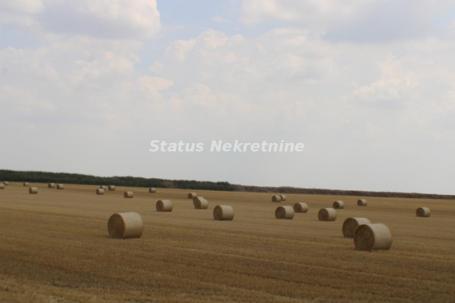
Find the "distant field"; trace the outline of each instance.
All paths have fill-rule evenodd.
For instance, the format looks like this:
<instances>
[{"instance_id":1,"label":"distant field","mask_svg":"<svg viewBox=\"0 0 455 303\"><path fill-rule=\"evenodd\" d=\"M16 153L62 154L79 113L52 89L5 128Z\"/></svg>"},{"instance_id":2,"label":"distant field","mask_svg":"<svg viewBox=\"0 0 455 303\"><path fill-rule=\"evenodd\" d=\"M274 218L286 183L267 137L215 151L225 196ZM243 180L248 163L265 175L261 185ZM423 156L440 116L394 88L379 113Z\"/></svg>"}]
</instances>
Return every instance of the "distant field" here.
<instances>
[{"instance_id":1,"label":"distant field","mask_svg":"<svg viewBox=\"0 0 455 303\"><path fill-rule=\"evenodd\" d=\"M33 184L41 188L39 195L29 195L26 188L18 184L11 184L4 190L0 190L0 302L249 302L455 302L455 201L387 198L368 198L368 208L356 207L356 197L297 195L287 195L288 199L283 205L305 200L311 206L308 214L296 214L293 220L275 220L274 211L278 204L270 202L271 194L203 191L197 191L210 201L209 210L194 210L191 200L186 199L187 190L161 189L155 194L149 194L146 189L132 189L136 194L135 199L123 199L123 187L102 196L95 195L95 186L67 185L64 191L48 189L42 184ZM361 252L353 250L352 240L342 238L341 226L344 219L351 216L365 216L373 221L387 224L392 230L394 241L391 251ZM106 223L110 215L118 211L136 211L142 215L145 225L144 235L141 239L117 240L107 237ZM317 222L318 208L329 206L334 199L343 199L347 209L338 211L337 222ZM212 208L219 203L232 205L235 209L235 219L231 222L221 222L212 220ZM174 211L170 213L156 213L155 202L158 198L170 198L174 203ZM432 209L432 218L415 218L415 208L426 205Z\"/></svg>"}]
</instances>

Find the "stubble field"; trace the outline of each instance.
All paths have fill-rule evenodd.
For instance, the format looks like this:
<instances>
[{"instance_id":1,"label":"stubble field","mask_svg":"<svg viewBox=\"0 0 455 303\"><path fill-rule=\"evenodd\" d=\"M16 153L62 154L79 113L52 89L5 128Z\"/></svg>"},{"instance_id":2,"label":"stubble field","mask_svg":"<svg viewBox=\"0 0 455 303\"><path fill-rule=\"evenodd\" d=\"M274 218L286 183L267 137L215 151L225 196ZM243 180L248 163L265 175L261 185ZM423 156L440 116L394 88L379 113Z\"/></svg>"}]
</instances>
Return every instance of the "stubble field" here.
<instances>
[{"instance_id":1,"label":"stubble field","mask_svg":"<svg viewBox=\"0 0 455 303\"><path fill-rule=\"evenodd\" d=\"M356 207L356 197L287 195L287 202L271 203L271 193L250 193L197 191L211 202L208 210L195 210L185 190L161 189L155 194L149 194L146 189L131 188L135 193L135 199L123 199L124 187L100 196L95 195L95 186L66 185L65 190L47 189L44 184L33 184L41 189L39 195L29 195L27 189L18 184L11 184L0 192L0 302L269 302L455 302L455 201L382 198L368 198L368 207ZM341 226L344 219L353 216L367 217L373 221L387 224L392 232L394 240L391 251L362 252L354 251L352 240L342 238ZM141 239L118 240L107 237L107 220L111 214L119 211L135 211L141 214L146 226ZM308 214L296 214L293 220L276 220L273 213L278 204L291 204L306 201L311 206ZM318 222L317 215L318 208L330 206L334 199L345 200L346 209L338 211L337 222ZM213 221L212 210L216 204L230 204L236 209L234 221ZM172 199L175 211L169 213L155 212L155 201L161 198ZM432 218L415 218L415 208L426 205L432 209Z\"/></svg>"}]
</instances>

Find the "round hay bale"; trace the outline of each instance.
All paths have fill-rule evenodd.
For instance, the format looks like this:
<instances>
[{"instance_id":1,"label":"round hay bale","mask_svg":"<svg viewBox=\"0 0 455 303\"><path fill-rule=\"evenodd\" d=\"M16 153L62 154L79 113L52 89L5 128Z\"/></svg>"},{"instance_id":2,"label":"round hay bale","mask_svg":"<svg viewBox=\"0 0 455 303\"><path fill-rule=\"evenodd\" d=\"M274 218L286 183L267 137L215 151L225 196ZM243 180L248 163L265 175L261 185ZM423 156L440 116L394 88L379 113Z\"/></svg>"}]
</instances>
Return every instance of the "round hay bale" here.
<instances>
[{"instance_id":1,"label":"round hay bale","mask_svg":"<svg viewBox=\"0 0 455 303\"><path fill-rule=\"evenodd\" d=\"M385 225L381 223L377 223L375 224L364 224L359 226L356 230L354 236L354 244L356 250L364 250L368 251L377 250L387 250L391 248L392 244L392 235L390 229Z\"/></svg>"},{"instance_id":2,"label":"round hay bale","mask_svg":"<svg viewBox=\"0 0 455 303\"><path fill-rule=\"evenodd\" d=\"M336 200L338 201L334 201L333 204L333 208L336 209L344 209L344 202L340 200Z\"/></svg>"},{"instance_id":3,"label":"round hay bale","mask_svg":"<svg viewBox=\"0 0 455 303\"><path fill-rule=\"evenodd\" d=\"M219 221L228 220L233 220L234 216L234 210L232 206L226 205L218 205L214 208L213 212L213 216L215 220L221 220Z\"/></svg>"},{"instance_id":4,"label":"round hay bale","mask_svg":"<svg viewBox=\"0 0 455 303\"><path fill-rule=\"evenodd\" d=\"M48 188L56 188L57 185L54 183L49 183L48 186Z\"/></svg>"},{"instance_id":5,"label":"round hay bale","mask_svg":"<svg viewBox=\"0 0 455 303\"><path fill-rule=\"evenodd\" d=\"M149 188L149 193L156 193L157 192L156 188L152 187Z\"/></svg>"},{"instance_id":6,"label":"round hay bale","mask_svg":"<svg viewBox=\"0 0 455 303\"><path fill-rule=\"evenodd\" d=\"M416 209L416 216L419 217L430 217L431 215L431 210L427 207L420 207Z\"/></svg>"},{"instance_id":7,"label":"round hay bale","mask_svg":"<svg viewBox=\"0 0 455 303\"><path fill-rule=\"evenodd\" d=\"M98 188L105 190L107 190L107 187L103 185L99 185Z\"/></svg>"},{"instance_id":8,"label":"round hay bale","mask_svg":"<svg viewBox=\"0 0 455 303\"><path fill-rule=\"evenodd\" d=\"M105 194L105 190L101 188L97 188L96 190L96 194L99 195L104 195Z\"/></svg>"},{"instance_id":9,"label":"round hay bale","mask_svg":"<svg viewBox=\"0 0 455 303\"><path fill-rule=\"evenodd\" d=\"M0 190L4 190L5 188L5 184L4 183L0 183Z\"/></svg>"},{"instance_id":10,"label":"round hay bale","mask_svg":"<svg viewBox=\"0 0 455 303\"><path fill-rule=\"evenodd\" d=\"M275 217L278 219L293 219L295 213L293 207L291 206L287 206L279 206L275 211Z\"/></svg>"},{"instance_id":11,"label":"round hay bale","mask_svg":"<svg viewBox=\"0 0 455 303\"><path fill-rule=\"evenodd\" d=\"M273 195L272 198L272 202L280 202L282 201L282 197L279 195Z\"/></svg>"},{"instance_id":12,"label":"round hay bale","mask_svg":"<svg viewBox=\"0 0 455 303\"><path fill-rule=\"evenodd\" d=\"M134 197L134 193L131 191L125 191L124 194L124 198L132 198Z\"/></svg>"},{"instance_id":13,"label":"round hay bale","mask_svg":"<svg viewBox=\"0 0 455 303\"><path fill-rule=\"evenodd\" d=\"M293 207L295 212L298 213L307 213L309 208L307 204L308 203L300 202L296 202Z\"/></svg>"},{"instance_id":14,"label":"round hay bale","mask_svg":"<svg viewBox=\"0 0 455 303\"><path fill-rule=\"evenodd\" d=\"M203 197L201 196L197 196L193 198L193 204L195 209L207 209L209 204L207 200Z\"/></svg>"},{"instance_id":15,"label":"round hay bale","mask_svg":"<svg viewBox=\"0 0 455 303\"><path fill-rule=\"evenodd\" d=\"M30 185L30 183L28 182L24 182L23 185L25 187L29 187Z\"/></svg>"},{"instance_id":16,"label":"round hay bale","mask_svg":"<svg viewBox=\"0 0 455 303\"><path fill-rule=\"evenodd\" d=\"M192 199L198 195L194 192L189 192L191 193L188 193L187 197L190 199Z\"/></svg>"},{"instance_id":17,"label":"round hay bale","mask_svg":"<svg viewBox=\"0 0 455 303\"><path fill-rule=\"evenodd\" d=\"M9 184L9 182L7 181L3 181L3 184L6 186L10 185Z\"/></svg>"},{"instance_id":18,"label":"round hay bale","mask_svg":"<svg viewBox=\"0 0 455 303\"><path fill-rule=\"evenodd\" d=\"M108 188L109 191L115 191L116 190L116 186L114 185L109 185Z\"/></svg>"},{"instance_id":19,"label":"round hay bale","mask_svg":"<svg viewBox=\"0 0 455 303\"><path fill-rule=\"evenodd\" d=\"M286 199L286 195L282 194L278 195L281 197L281 201L286 201L287 197Z\"/></svg>"},{"instance_id":20,"label":"round hay bale","mask_svg":"<svg viewBox=\"0 0 455 303\"><path fill-rule=\"evenodd\" d=\"M335 221L336 219L336 210L333 208L321 208L318 213L318 217L319 221Z\"/></svg>"},{"instance_id":21,"label":"round hay bale","mask_svg":"<svg viewBox=\"0 0 455 303\"><path fill-rule=\"evenodd\" d=\"M37 187L29 187L29 194L38 194L39 191Z\"/></svg>"},{"instance_id":22,"label":"round hay bale","mask_svg":"<svg viewBox=\"0 0 455 303\"><path fill-rule=\"evenodd\" d=\"M366 199L360 199L357 201L357 205L361 207L364 207L368 205L366 204L368 204Z\"/></svg>"},{"instance_id":23,"label":"round hay bale","mask_svg":"<svg viewBox=\"0 0 455 303\"><path fill-rule=\"evenodd\" d=\"M345 220L342 227L343 236L346 238L353 238L355 234L355 232L358 226L365 224L371 224L370 220L366 218L350 217Z\"/></svg>"},{"instance_id":24,"label":"round hay bale","mask_svg":"<svg viewBox=\"0 0 455 303\"><path fill-rule=\"evenodd\" d=\"M156 203L156 211L161 212L171 212L173 209L173 205L171 200L158 200Z\"/></svg>"},{"instance_id":25,"label":"round hay bale","mask_svg":"<svg viewBox=\"0 0 455 303\"><path fill-rule=\"evenodd\" d=\"M64 185L62 184L57 184L57 189L59 190L63 190L64 189Z\"/></svg>"},{"instance_id":26,"label":"round hay bale","mask_svg":"<svg viewBox=\"0 0 455 303\"><path fill-rule=\"evenodd\" d=\"M110 237L119 239L134 238L140 238L142 235L144 227L142 218L139 213L131 212L126 212L122 213L116 213L111 216L108 221L108 232Z\"/></svg>"}]
</instances>

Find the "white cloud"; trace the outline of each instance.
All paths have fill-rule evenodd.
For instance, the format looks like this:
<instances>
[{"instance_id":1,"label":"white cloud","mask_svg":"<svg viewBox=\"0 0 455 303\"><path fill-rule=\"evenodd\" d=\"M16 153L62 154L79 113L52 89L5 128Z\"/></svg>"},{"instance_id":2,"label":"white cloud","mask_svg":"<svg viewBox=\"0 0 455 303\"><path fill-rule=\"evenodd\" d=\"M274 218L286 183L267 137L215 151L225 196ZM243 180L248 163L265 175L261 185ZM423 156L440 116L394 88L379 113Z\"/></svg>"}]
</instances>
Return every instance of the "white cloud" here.
<instances>
[{"instance_id":1,"label":"white cloud","mask_svg":"<svg viewBox=\"0 0 455 303\"><path fill-rule=\"evenodd\" d=\"M123 38L130 39L135 38L148 37L156 33L160 27L160 18L157 6L156 0L137 0L133 1L123 0L84 0L78 1L46 0L46 9L42 16L41 20L48 29L54 32L80 34L98 37L117 38Z\"/></svg>"},{"instance_id":2,"label":"white cloud","mask_svg":"<svg viewBox=\"0 0 455 303\"><path fill-rule=\"evenodd\" d=\"M163 74L167 78L175 79L176 86L184 90L196 87L208 87L211 92L215 92L216 98L212 98L212 103L221 100L229 100L227 111L238 111L253 108L260 112L273 111L277 101L291 104L303 98L296 99L294 93L305 95L299 92L304 89L314 90L313 84L318 83L332 73L332 67L333 54L329 51L327 43L307 35L305 31L290 29L281 29L272 31L254 39L247 39L240 35L227 35L220 32L210 31L205 32L193 39L176 41L169 48L164 58L159 61L161 68L158 72ZM188 45L192 47L182 57L181 46ZM304 99L305 103L312 102L317 96ZM185 100L194 100L190 98L181 98Z\"/></svg>"},{"instance_id":3,"label":"white cloud","mask_svg":"<svg viewBox=\"0 0 455 303\"><path fill-rule=\"evenodd\" d=\"M178 61L184 61L187 55L193 48L195 44L195 40L178 40L173 43L171 47L169 47L168 52L170 54L175 56Z\"/></svg>"},{"instance_id":4,"label":"white cloud","mask_svg":"<svg viewBox=\"0 0 455 303\"><path fill-rule=\"evenodd\" d=\"M346 18L351 17L368 7L368 6L376 0L350 0L346 1L322 0L248 0L243 2L243 17L246 22L258 22L270 19L289 21L295 21L321 24L322 23L331 21L333 19Z\"/></svg>"},{"instance_id":5,"label":"white cloud","mask_svg":"<svg viewBox=\"0 0 455 303\"><path fill-rule=\"evenodd\" d=\"M48 115L63 116L70 116L76 120L93 116L93 112L104 116L104 111L97 111L115 99L124 85L123 82L131 81L135 74L133 69L136 59L137 45L103 41L81 38L73 39L57 39L42 47L33 49L0 49L0 77L4 93L0 96L0 103L10 109L2 113L3 119L8 120L12 117L24 115L23 107L27 107L29 112L46 110ZM39 125L41 121L34 119L27 119L26 124ZM85 106L95 111L82 111L77 109ZM25 101L27 106L22 106Z\"/></svg>"},{"instance_id":6,"label":"white cloud","mask_svg":"<svg viewBox=\"0 0 455 303\"><path fill-rule=\"evenodd\" d=\"M380 78L375 80L371 83L357 88L354 92L354 96L366 102L375 103L383 103L391 105L394 107L400 106L404 102L408 101L410 96L414 97L414 92L419 84L413 72L404 70L403 66L396 59L392 58L386 61L381 63L380 67L381 73Z\"/></svg>"},{"instance_id":7,"label":"white cloud","mask_svg":"<svg viewBox=\"0 0 455 303\"><path fill-rule=\"evenodd\" d=\"M408 39L425 36L439 32L441 28L447 28L450 24L438 21L437 17L445 17L446 12L455 8L453 1L444 0L435 5L435 1L429 0L410 1L406 0L387 1L371 0L350 0L346 1L328 0L247 0L242 2L243 21L249 24L266 23L272 21L278 21L300 26L315 33L323 35L328 39L338 41L377 42L381 42Z\"/></svg>"},{"instance_id":8,"label":"white cloud","mask_svg":"<svg viewBox=\"0 0 455 303\"><path fill-rule=\"evenodd\" d=\"M5 24L11 24L17 26L26 27L30 27L35 24L35 19L38 14L43 10L44 5L42 0L2 0L0 3L0 25Z\"/></svg>"},{"instance_id":9,"label":"white cloud","mask_svg":"<svg viewBox=\"0 0 455 303\"><path fill-rule=\"evenodd\" d=\"M138 79L138 83L141 88L148 94L154 94L159 93L163 91L165 91L172 87L173 83L172 81L163 78L151 76L145 75L147 76L142 76Z\"/></svg>"},{"instance_id":10,"label":"white cloud","mask_svg":"<svg viewBox=\"0 0 455 303\"><path fill-rule=\"evenodd\" d=\"M19 13L30 14L34 14L38 13L42 10L43 6L43 1L41 0L3 0L0 4L0 9L2 12Z\"/></svg>"},{"instance_id":11,"label":"white cloud","mask_svg":"<svg viewBox=\"0 0 455 303\"><path fill-rule=\"evenodd\" d=\"M160 17L156 0L137 0L133 1L121 0L85 0L75 1L53 0L3 0L0 4L0 15L2 19L1 23L23 26L41 26L42 30L62 34L74 34L101 38L130 39L146 38L152 36L160 30Z\"/></svg>"}]
</instances>

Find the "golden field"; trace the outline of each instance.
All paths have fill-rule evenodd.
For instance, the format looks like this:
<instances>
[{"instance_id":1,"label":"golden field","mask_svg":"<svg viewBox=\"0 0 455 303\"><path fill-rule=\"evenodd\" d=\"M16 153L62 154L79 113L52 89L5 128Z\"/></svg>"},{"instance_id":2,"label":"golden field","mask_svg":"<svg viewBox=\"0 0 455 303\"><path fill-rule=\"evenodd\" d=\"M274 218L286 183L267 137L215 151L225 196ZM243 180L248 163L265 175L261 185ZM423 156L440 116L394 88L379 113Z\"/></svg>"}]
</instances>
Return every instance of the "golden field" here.
<instances>
[{"instance_id":1,"label":"golden field","mask_svg":"<svg viewBox=\"0 0 455 303\"><path fill-rule=\"evenodd\" d=\"M144 188L127 188L135 192L134 199L123 199L124 187L97 197L94 186L65 185L65 190L48 189L45 184L31 184L40 188L39 195L28 195L28 188L18 184L11 184L0 192L0 302L255 302L455 302L455 201L382 198L368 198L368 207L356 207L357 197L287 195L287 202L271 203L271 193L257 193L196 191L210 201L209 210L194 210L191 200L186 198L188 190L158 189L158 193L151 194ZM353 240L342 238L341 227L344 219L352 216L368 217L373 222L385 223L391 228L394 241L390 251L361 252L353 250ZM107 220L111 214L119 211L135 211L141 214L146 226L141 239L118 240L107 237ZM296 214L293 220L276 220L273 214L277 205L306 201L311 206L308 214ZM336 222L318 222L317 217L318 208L331 206L334 199L344 200L347 208L339 211ZM216 204L229 204L235 208L235 221L213 221L212 210ZM155 212L155 201L162 198L172 199L175 209L170 213ZM426 205L432 209L432 218L415 218L415 208Z\"/></svg>"}]
</instances>

